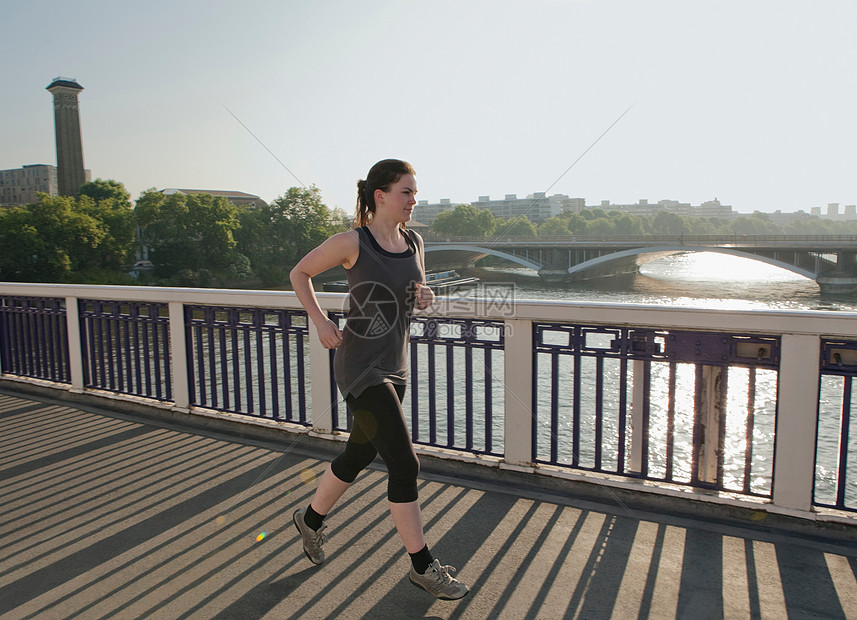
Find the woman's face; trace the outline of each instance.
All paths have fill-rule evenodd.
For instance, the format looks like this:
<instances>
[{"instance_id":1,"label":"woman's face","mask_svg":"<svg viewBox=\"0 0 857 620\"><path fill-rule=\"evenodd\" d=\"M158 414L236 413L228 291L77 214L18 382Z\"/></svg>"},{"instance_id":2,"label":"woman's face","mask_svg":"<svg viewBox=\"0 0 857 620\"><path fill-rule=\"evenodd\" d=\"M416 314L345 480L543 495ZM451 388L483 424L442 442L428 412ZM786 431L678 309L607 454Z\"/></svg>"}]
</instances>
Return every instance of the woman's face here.
<instances>
[{"instance_id":1,"label":"woman's face","mask_svg":"<svg viewBox=\"0 0 857 620\"><path fill-rule=\"evenodd\" d=\"M377 189L376 198L376 210L381 211L401 223L410 221L416 200L417 186L415 176L411 174L403 174L387 193Z\"/></svg>"}]
</instances>

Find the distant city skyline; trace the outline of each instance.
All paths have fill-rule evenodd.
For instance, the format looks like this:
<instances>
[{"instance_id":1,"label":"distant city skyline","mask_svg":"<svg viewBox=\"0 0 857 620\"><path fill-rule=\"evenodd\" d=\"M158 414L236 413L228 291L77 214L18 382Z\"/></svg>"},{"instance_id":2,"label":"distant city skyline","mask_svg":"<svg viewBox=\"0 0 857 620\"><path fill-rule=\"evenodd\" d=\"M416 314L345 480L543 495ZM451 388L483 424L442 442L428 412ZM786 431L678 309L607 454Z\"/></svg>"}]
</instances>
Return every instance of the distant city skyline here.
<instances>
[{"instance_id":1,"label":"distant city skyline","mask_svg":"<svg viewBox=\"0 0 857 620\"><path fill-rule=\"evenodd\" d=\"M497 199L487 196L480 196L478 200L467 202L443 198L436 202L419 200L414 212L414 220L430 226L441 212L454 210L459 204L470 205L478 209L487 209L496 217L511 219L526 217L531 223L540 224L550 217L583 209L613 211L636 216L654 216L662 210L684 216L707 218L729 219L741 216L751 215L756 212L738 212L730 205L723 204L716 198L694 205L690 203L669 199L654 201L640 199L633 203L615 203L605 200L598 203L587 203L583 198L557 194L549 196L534 193L521 198L512 193ZM807 216L846 221L857 220L857 204L841 205L837 203L829 203L824 207L813 207L809 210L761 212L788 220Z\"/></svg>"},{"instance_id":2,"label":"distant city skyline","mask_svg":"<svg viewBox=\"0 0 857 620\"><path fill-rule=\"evenodd\" d=\"M857 93L855 72L857 4L849 0L691 3L674 0L495 0L383 1L313 3L252 1L238 5L221 0L204 4L158 0L141 5L48 1L4 7L4 96L0 102L0 170L55 163L51 99L44 89L56 75L73 76L86 88L79 98L86 166L94 176L122 181L134 199L147 188L198 187L254 193L269 202L298 183L277 159L305 184L317 184L327 205L352 212L356 182L376 160L391 156L409 160L416 167L421 199L435 202L445 197L474 202L481 195L556 193L585 198L587 203L672 199L699 205L716 197L739 212L790 212L857 203L857 118L852 109ZM559 176L633 103L633 108L565 176ZM91 17L110 10L109 29Z\"/></svg>"}]
</instances>

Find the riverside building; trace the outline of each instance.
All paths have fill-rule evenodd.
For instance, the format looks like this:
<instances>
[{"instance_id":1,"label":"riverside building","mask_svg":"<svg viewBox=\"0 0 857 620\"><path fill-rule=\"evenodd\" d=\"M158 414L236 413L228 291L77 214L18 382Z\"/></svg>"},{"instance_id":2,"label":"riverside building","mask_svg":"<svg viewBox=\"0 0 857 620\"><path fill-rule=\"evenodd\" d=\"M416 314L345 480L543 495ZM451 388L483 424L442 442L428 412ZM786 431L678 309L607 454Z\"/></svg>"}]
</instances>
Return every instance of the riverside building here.
<instances>
[{"instance_id":1,"label":"riverside building","mask_svg":"<svg viewBox=\"0 0 857 620\"><path fill-rule=\"evenodd\" d=\"M34 164L12 169L0 170L0 206L14 206L30 204L38 201L37 193L44 193L53 196L58 195L58 171L56 166L43 164ZM85 183L91 181L91 170L85 169L84 174Z\"/></svg>"},{"instance_id":2,"label":"riverside building","mask_svg":"<svg viewBox=\"0 0 857 620\"><path fill-rule=\"evenodd\" d=\"M518 198L516 194L508 194L502 199L492 199L488 196L480 196L478 200L469 204L477 209L487 209L496 217L507 219L515 219L524 216L532 223L538 225L550 218L566 213L596 208L609 212L614 211L631 215L654 216L660 211L666 211L685 216L729 219L739 215L728 205L724 205L716 198L696 206L673 200L661 200L656 203L650 203L644 198L633 204L614 204L606 200L597 205L586 205L584 198L574 198L561 194L547 196L542 192L528 195L524 198ZM430 203L426 200L419 201L417 207L417 217L429 226L440 213L454 209L456 205L465 203L454 203L447 197L436 203Z\"/></svg>"},{"instance_id":3,"label":"riverside building","mask_svg":"<svg viewBox=\"0 0 857 620\"><path fill-rule=\"evenodd\" d=\"M603 201L597 207L591 206L586 208L599 208L606 212L614 211L630 215L649 216L655 216L660 210L683 216L706 218L715 218L730 219L738 215L731 206L721 204L717 197L714 200L704 202L697 206L673 200L661 200L656 203L651 203L646 199L640 199L637 203L629 204L614 204L607 200Z\"/></svg>"},{"instance_id":4,"label":"riverside building","mask_svg":"<svg viewBox=\"0 0 857 620\"><path fill-rule=\"evenodd\" d=\"M266 207L267 203L262 199L259 196L239 191L220 190L194 189L166 188L160 191L167 196L175 194L209 194L215 197L225 197L228 202L236 206L241 206L256 209Z\"/></svg>"},{"instance_id":5,"label":"riverside building","mask_svg":"<svg viewBox=\"0 0 857 620\"><path fill-rule=\"evenodd\" d=\"M36 202L38 192L46 193L53 196L57 195L58 190L57 169L54 165L34 164L15 169L0 170L0 205L7 206L23 205Z\"/></svg>"},{"instance_id":6,"label":"riverside building","mask_svg":"<svg viewBox=\"0 0 857 620\"><path fill-rule=\"evenodd\" d=\"M534 224L540 224L549 218L568 211L576 211L585 208L585 202L583 198L570 198L566 195L558 194L546 196L544 192L530 194L523 198L518 198L516 194L508 194L502 199L493 199L489 196L480 196L477 201L470 203L453 203L449 198L444 198L436 203L430 203L424 199L418 202L416 214L420 221L428 225L432 224L434 220L440 213L452 210L459 204L468 204L477 209L487 209L496 217L509 220L525 217Z\"/></svg>"},{"instance_id":7,"label":"riverside building","mask_svg":"<svg viewBox=\"0 0 857 620\"><path fill-rule=\"evenodd\" d=\"M844 211L840 211L840 207L839 203L828 203L827 208L825 213L822 213L822 207L811 207L811 215L826 219L845 221L850 221L857 220L857 206L853 205L844 205Z\"/></svg>"}]
</instances>

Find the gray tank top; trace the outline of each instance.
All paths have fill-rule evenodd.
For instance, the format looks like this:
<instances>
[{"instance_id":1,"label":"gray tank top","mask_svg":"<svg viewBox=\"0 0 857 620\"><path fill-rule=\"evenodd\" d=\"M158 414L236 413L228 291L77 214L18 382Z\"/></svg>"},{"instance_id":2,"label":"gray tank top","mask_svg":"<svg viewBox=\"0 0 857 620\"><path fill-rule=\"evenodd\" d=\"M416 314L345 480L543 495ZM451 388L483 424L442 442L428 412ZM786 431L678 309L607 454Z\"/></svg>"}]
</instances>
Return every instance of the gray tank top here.
<instances>
[{"instance_id":1,"label":"gray tank top","mask_svg":"<svg viewBox=\"0 0 857 620\"><path fill-rule=\"evenodd\" d=\"M407 354L410 320L414 302L415 284L425 282L422 239L411 231L401 231L409 246L407 252L393 253L383 250L366 227L357 228L359 240L359 255L354 265L346 271L349 288L349 307L341 345L336 350L334 358L334 377L343 397L351 396L358 397L367 387L383 383L406 385L408 375Z\"/></svg>"}]
</instances>

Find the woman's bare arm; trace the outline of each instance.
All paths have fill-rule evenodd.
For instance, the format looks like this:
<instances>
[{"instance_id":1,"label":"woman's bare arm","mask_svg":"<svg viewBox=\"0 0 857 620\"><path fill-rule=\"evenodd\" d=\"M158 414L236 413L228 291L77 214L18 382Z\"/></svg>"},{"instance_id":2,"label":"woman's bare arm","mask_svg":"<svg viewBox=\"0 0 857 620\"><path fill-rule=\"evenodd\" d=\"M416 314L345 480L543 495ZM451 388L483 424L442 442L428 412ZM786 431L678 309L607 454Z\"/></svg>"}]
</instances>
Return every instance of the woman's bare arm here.
<instances>
[{"instance_id":1,"label":"woman's bare arm","mask_svg":"<svg viewBox=\"0 0 857 620\"><path fill-rule=\"evenodd\" d=\"M356 231L335 234L304 256L290 272L290 280L296 295L319 332L320 342L327 348L336 348L342 343L342 335L338 327L321 308L312 285L311 278L329 269L339 265L349 268L355 263L359 254L359 243Z\"/></svg>"}]
</instances>

